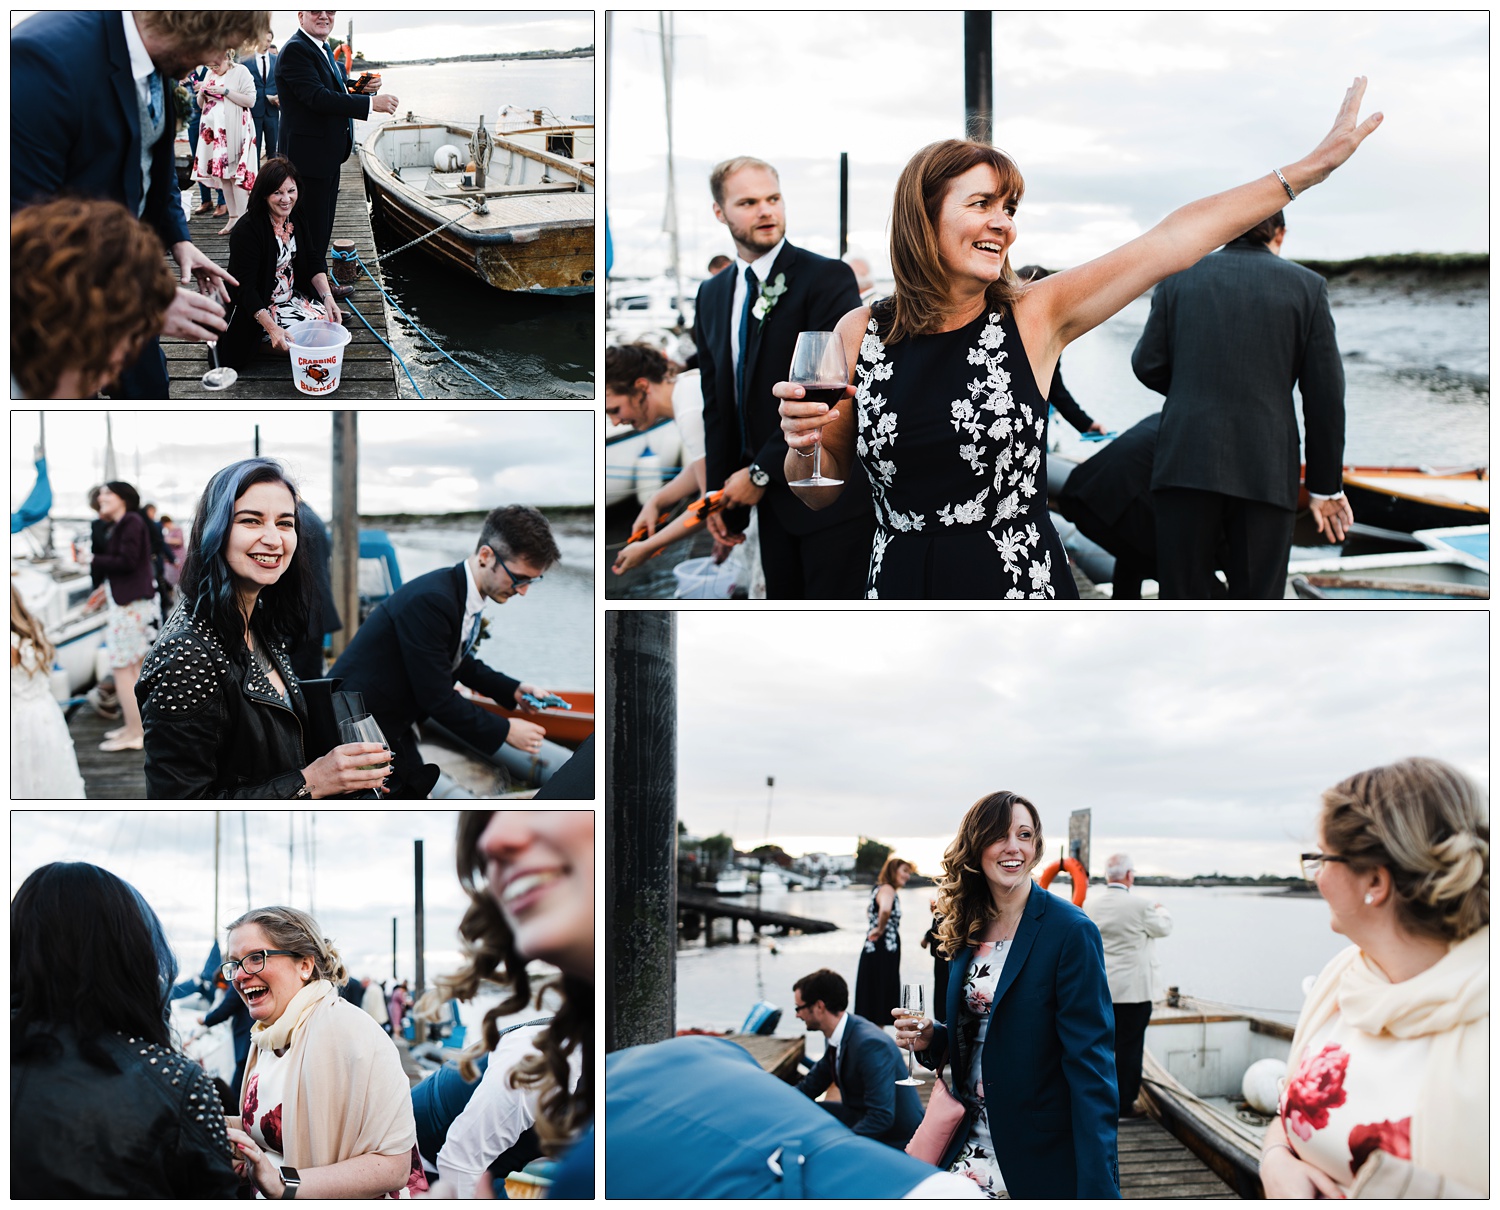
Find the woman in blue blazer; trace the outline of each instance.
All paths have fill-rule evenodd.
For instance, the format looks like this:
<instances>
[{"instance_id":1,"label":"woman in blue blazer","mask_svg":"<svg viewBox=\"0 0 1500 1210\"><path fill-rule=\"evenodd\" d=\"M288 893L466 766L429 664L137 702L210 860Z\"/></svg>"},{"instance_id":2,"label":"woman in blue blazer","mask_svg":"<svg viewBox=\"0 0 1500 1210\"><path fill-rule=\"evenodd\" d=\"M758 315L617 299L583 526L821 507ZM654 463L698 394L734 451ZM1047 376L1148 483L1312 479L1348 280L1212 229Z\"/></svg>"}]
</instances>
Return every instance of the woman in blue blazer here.
<instances>
[{"instance_id":1,"label":"woman in blue blazer","mask_svg":"<svg viewBox=\"0 0 1500 1210\"><path fill-rule=\"evenodd\" d=\"M952 1066L951 1090L970 1113L939 1165L969 1177L992 1197L1006 1191L1013 1198L1119 1198L1117 1151L1118 1098L1113 1047L1113 1014L1098 929L1081 911L1035 884L1030 877L1045 847L1036 807L1019 795L1001 791L979 800L968 812L944 859L945 871L935 909L942 919L937 944L950 962L946 1025L897 1017L898 1040L913 1047L925 1067Z\"/></svg>"}]
</instances>

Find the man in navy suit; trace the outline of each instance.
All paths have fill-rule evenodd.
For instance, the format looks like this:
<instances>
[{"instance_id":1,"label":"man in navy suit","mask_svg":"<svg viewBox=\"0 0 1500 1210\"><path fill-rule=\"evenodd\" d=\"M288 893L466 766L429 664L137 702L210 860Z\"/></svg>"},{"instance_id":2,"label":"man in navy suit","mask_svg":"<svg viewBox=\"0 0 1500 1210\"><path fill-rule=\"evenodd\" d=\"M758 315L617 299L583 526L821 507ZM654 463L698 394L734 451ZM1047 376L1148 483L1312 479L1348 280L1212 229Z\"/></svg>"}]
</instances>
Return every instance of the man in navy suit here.
<instances>
[{"instance_id":1,"label":"man in navy suit","mask_svg":"<svg viewBox=\"0 0 1500 1210\"><path fill-rule=\"evenodd\" d=\"M392 94L350 95L346 76L326 43L334 24L335 10L298 11L299 29L277 59L277 79L282 116L279 150L296 165L301 181L301 204L313 229L308 233L320 258L328 252L337 204L340 169L354 149L353 119L367 120L372 111L395 114L398 99ZM336 298L347 298L355 292L352 286L333 284L332 291Z\"/></svg>"},{"instance_id":2,"label":"man in navy suit","mask_svg":"<svg viewBox=\"0 0 1500 1210\"><path fill-rule=\"evenodd\" d=\"M434 571L408 582L369 616L328 674L342 680L341 689L360 692L391 747L398 796L425 797L436 780L435 766L422 764L413 725L431 717L481 751L493 751L506 743L528 754L540 751L543 727L527 719L505 719L472 703L455 691L455 680L498 701L524 708L523 693L545 696L548 692L490 668L472 655L479 638L481 613L486 599L501 604L526 590L561 558L546 519L534 508L515 505L494 509L486 518L475 553L455 566Z\"/></svg>"},{"instance_id":3,"label":"man in navy suit","mask_svg":"<svg viewBox=\"0 0 1500 1210\"><path fill-rule=\"evenodd\" d=\"M12 112L25 118L12 123L12 210L67 194L117 201L155 230L181 270L181 286L167 312L161 335L211 341L228 329L218 300L222 282L239 284L191 243L175 176L172 83L209 56L270 34L268 11L224 11L205 33L199 12L52 11L35 14L13 28L11 47ZM166 398L168 387L165 359L155 338L117 380L121 398ZM185 288L196 279L197 291Z\"/></svg>"},{"instance_id":4,"label":"man in navy suit","mask_svg":"<svg viewBox=\"0 0 1500 1210\"><path fill-rule=\"evenodd\" d=\"M797 337L801 331L832 331L840 318L860 304L857 282L850 266L792 246L785 238L785 209L776 169L761 160L741 156L718 164L709 176L715 215L730 231L739 259L699 287L694 329L704 404L707 489L724 489L726 503L742 507L709 515L709 528L720 541L728 540L730 527L745 525L744 507L755 505L768 597L780 599L849 599L863 597L875 528L867 477L858 462L847 473L848 483L836 503L818 511L806 507L789 488L783 466L787 451L772 385L788 377Z\"/></svg>"},{"instance_id":5,"label":"man in navy suit","mask_svg":"<svg viewBox=\"0 0 1500 1210\"><path fill-rule=\"evenodd\" d=\"M833 970L821 969L799 979L793 986L796 1013L809 1032L821 1030L828 1042L823 1055L796 1088L814 1100L832 1084L837 1084L840 1100L823 1102L822 1106L855 1132L903 1150L922 1121L923 1109L915 1086L896 1084L908 1074L902 1052L893 1039L872 1022L846 1011L849 1001L847 982Z\"/></svg>"},{"instance_id":6,"label":"man in navy suit","mask_svg":"<svg viewBox=\"0 0 1500 1210\"><path fill-rule=\"evenodd\" d=\"M269 43L266 49L245 57L243 61L256 83L256 99L251 111L254 123L258 152L262 160L275 155L279 136L279 118L276 77L277 56L274 51L274 43Z\"/></svg>"}]
</instances>

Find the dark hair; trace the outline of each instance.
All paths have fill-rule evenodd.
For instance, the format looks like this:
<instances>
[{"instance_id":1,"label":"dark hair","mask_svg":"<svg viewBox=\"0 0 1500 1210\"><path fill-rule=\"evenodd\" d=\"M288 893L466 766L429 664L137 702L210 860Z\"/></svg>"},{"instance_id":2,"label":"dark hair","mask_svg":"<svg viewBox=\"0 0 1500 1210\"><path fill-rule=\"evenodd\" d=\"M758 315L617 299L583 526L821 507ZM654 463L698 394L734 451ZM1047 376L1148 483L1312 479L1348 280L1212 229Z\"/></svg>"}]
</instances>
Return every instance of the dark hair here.
<instances>
[{"instance_id":1,"label":"dark hair","mask_svg":"<svg viewBox=\"0 0 1500 1210\"><path fill-rule=\"evenodd\" d=\"M996 909L983 868L983 849L1010 832L1014 808L1026 808L1034 826L1035 853L1026 868L1028 873L1039 863L1045 845L1039 813L1031 802L1014 793L1001 791L982 797L966 813L957 835L944 852L944 870L933 911L942 917L937 932L939 951L951 961L962 948L974 948L984 927L995 918Z\"/></svg>"},{"instance_id":2,"label":"dark hair","mask_svg":"<svg viewBox=\"0 0 1500 1210\"><path fill-rule=\"evenodd\" d=\"M665 355L651 345L641 342L608 347L606 351L605 382L606 390L620 394L630 394L638 378L644 377L654 383L661 383L672 375L672 367Z\"/></svg>"},{"instance_id":3,"label":"dark hair","mask_svg":"<svg viewBox=\"0 0 1500 1210\"><path fill-rule=\"evenodd\" d=\"M488 546L502 559L509 557L521 558L543 571L560 561L560 554L545 516L531 506L512 505L495 508L487 516L475 549Z\"/></svg>"},{"instance_id":4,"label":"dark hair","mask_svg":"<svg viewBox=\"0 0 1500 1210\"><path fill-rule=\"evenodd\" d=\"M878 315L883 328L889 320L885 343L893 343L909 336L935 331L948 314L948 274L941 257L938 232L940 208L950 182L981 163L996 169L999 192L1018 204L1024 193L1024 181L1014 161L1004 152L988 143L951 139L933 143L917 152L903 170L897 182L891 218L891 265L896 284L895 295L882 302ZM1003 312L1013 305L1021 290L1007 255L1001 276L986 289L986 305L992 310Z\"/></svg>"},{"instance_id":5,"label":"dark hair","mask_svg":"<svg viewBox=\"0 0 1500 1210\"><path fill-rule=\"evenodd\" d=\"M300 203L300 176L294 164L286 157L274 156L263 161L246 205L246 217L266 216L269 222L269 197L280 189L288 178L298 185Z\"/></svg>"},{"instance_id":6,"label":"dark hair","mask_svg":"<svg viewBox=\"0 0 1500 1210\"><path fill-rule=\"evenodd\" d=\"M127 511L136 512L140 511L140 497L136 489L126 481L110 481L103 485L125 502Z\"/></svg>"},{"instance_id":7,"label":"dark hair","mask_svg":"<svg viewBox=\"0 0 1500 1210\"><path fill-rule=\"evenodd\" d=\"M99 1040L115 1031L164 1047L170 1047L169 997L177 972L176 961L158 917L136 889L105 869L81 861L42 866L27 877L11 903L12 1059L58 1055L61 1047L51 1031L62 1026L75 1033L82 1055L97 1068L120 1070Z\"/></svg>"},{"instance_id":8,"label":"dark hair","mask_svg":"<svg viewBox=\"0 0 1500 1210\"><path fill-rule=\"evenodd\" d=\"M211 478L198 502L178 587L180 604L191 616L208 620L218 634L230 658L241 665L250 658L243 640L244 621L234 590L232 576L224 556L230 534L236 501L255 483L278 482L289 488L295 505L300 499L296 487L280 464L268 458L251 458L224 467ZM312 606L313 578L307 560L296 557L295 551L278 582L261 589L256 602L256 621L273 636L291 639L304 634ZM300 511L293 524L301 546Z\"/></svg>"},{"instance_id":9,"label":"dark hair","mask_svg":"<svg viewBox=\"0 0 1500 1210\"><path fill-rule=\"evenodd\" d=\"M829 1011L837 1013L847 1009L849 1001L848 986L843 977L831 969L823 968L804 976L793 984L793 992L800 992L805 1005L811 1005L821 1001Z\"/></svg>"},{"instance_id":10,"label":"dark hair","mask_svg":"<svg viewBox=\"0 0 1500 1210\"><path fill-rule=\"evenodd\" d=\"M1279 211L1248 230L1239 238L1252 241L1267 246L1275 237L1278 232L1285 229L1284 211Z\"/></svg>"},{"instance_id":11,"label":"dark hair","mask_svg":"<svg viewBox=\"0 0 1500 1210\"><path fill-rule=\"evenodd\" d=\"M733 263L733 258L721 253L713 256L708 264L708 271L710 275L715 275L719 272Z\"/></svg>"},{"instance_id":12,"label":"dark hair","mask_svg":"<svg viewBox=\"0 0 1500 1210\"><path fill-rule=\"evenodd\" d=\"M465 966L452 976L441 976L435 981L441 997L471 1000L484 982L506 986L511 993L486 1014L478 1040L464 1052L459 1070L467 1081L477 1078L476 1058L494 1049L499 1039L498 1018L523 1010L532 996L526 957L519 952L512 931L483 881L485 860L478 845L493 812L461 812L456 843L458 881L470 899L459 929ZM579 1132L593 1116L594 1089L594 987L591 980L563 974L559 980L561 1006L510 1078L511 1087L539 1089L535 1126L542 1144L551 1153ZM571 1054L582 1050L582 1072L576 1092L569 1092ZM537 990L537 1003L551 984L550 980Z\"/></svg>"}]
</instances>

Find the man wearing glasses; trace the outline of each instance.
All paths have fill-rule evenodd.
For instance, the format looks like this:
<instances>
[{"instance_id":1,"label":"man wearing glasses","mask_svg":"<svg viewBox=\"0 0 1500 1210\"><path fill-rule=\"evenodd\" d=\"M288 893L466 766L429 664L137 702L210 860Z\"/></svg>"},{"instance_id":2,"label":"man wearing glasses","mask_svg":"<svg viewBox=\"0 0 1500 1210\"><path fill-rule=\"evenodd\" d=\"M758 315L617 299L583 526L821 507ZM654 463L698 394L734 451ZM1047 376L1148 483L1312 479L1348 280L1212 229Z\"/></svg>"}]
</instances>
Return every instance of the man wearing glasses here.
<instances>
[{"instance_id":1,"label":"man wearing glasses","mask_svg":"<svg viewBox=\"0 0 1500 1210\"><path fill-rule=\"evenodd\" d=\"M456 692L455 681L496 700L530 711L525 695L544 698L549 692L492 669L473 655L481 636L481 616L486 600L501 604L528 591L561 557L546 518L533 507L513 505L495 509L487 516L474 553L459 564L422 575L404 585L367 618L328 675L343 680L340 689L359 692L384 733L393 754L392 792L396 797L427 797L440 772L421 760L414 725L431 719L480 751L491 752L506 744L528 754L540 753L544 733L541 725L526 719L506 719L482 709Z\"/></svg>"}]
</instances>

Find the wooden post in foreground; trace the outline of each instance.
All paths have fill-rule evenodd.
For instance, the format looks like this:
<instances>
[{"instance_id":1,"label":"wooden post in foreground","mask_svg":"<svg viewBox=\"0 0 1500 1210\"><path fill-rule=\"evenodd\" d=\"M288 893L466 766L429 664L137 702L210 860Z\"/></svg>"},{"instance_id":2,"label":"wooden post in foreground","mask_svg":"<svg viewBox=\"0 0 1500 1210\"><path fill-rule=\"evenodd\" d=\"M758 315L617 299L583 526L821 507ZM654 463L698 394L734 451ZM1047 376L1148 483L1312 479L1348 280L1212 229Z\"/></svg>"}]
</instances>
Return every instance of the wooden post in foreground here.
<instances>
[{"instance_id":1,"label":"wooden post in foreground","mask_svg":"<svg viewBox=\"0 0 1500 1210\"><path fill-rule=\"evenodd\" d=\"M357 413L353 411L334 411L333 416L332 464L332 590L337 610L342 621L342 628L332 633L332 655L336 660L352 639L359 626L359 584L358 580L359 524L357 492L358 467Z\"/></svg>"}]
</instances>

